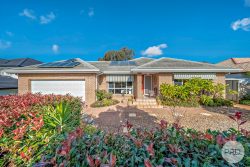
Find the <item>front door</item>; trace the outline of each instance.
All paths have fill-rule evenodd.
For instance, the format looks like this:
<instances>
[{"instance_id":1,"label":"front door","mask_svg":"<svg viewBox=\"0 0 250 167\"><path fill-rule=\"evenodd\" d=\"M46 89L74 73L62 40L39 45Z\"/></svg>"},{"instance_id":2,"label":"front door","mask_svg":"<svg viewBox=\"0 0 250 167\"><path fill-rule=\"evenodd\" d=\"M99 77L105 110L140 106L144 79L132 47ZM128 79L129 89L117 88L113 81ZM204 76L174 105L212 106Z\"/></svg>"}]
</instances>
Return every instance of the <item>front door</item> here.
<instances>
[{"instance_id":1,"label":"front door","mask_svg":"<svg viewBox=\"0 0 250 167\"><path fill-rule=\"evenodd\" d=\"M152 91L152 76L150 75L144 75L144 95L150 95Z\"/></svg>"}]
</instances>

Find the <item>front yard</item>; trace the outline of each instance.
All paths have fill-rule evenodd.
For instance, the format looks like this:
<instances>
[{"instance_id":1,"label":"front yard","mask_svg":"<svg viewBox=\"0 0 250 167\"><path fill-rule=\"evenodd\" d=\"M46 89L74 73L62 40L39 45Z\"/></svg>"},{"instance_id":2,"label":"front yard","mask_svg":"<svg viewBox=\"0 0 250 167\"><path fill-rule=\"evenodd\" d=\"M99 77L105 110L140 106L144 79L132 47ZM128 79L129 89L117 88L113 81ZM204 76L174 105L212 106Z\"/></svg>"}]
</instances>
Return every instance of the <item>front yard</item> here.
<instances>
[{"instance_id":1,"label":"front yard","mask_svg":"<svg viewBox=\"0 0 250 167\"><path fill-rule=\"evenodd\" d=\"M112 167L119 166L143 166L147 167L160 166L231 166L222 156L221 152L223 145L229 141L237 141L241 143L245 150L245 157L237 164L240 166L250 166L250 148L249 144L250 136L250 127L248 122L238 128L235 121L244 123L241 119L241 113L236 113L232 118L236 121L230 120L226 114L238 111L245 113L245 119L249 119L249 109L241 106L237 106L233 108L224 107L218 108L190 108L184 107L177 110L182 116L179 125L173 117L173 108L155 109L140 109L118 104L110 107L92 108L83 108L80 99L69 96L62 96L33 94L27 94L18 96L14 95L10 96L2 96L0 99L0 166L39 166L43 167L52 166L86 166L95 167L108 166ZM94 124L97 128L84 123L86 116L81 114L81 110L94 117ZM108 133L110 132L122 132L120 133ZM224 114L218 112L222 110ZM174 112L176 117L177 112Z\"/></svg>"},{"instance_id":2,"label":"front yard","mask_svg":"<svg viewBox=\"0 0 250 167\"><path fill-rule=\"evenodd\" d=\"M172 109L168 107L161 109L140 109L119 104L119 105L107 107L99 108L88 108L86 111L87 114L91 115L94 119L95 124L100 128L107 131L117 132L117 131L121 130L121 125L127 120L133 124L137 128L155 128L162 119L170 123L174 122L171 110ZM236 123L227 116L231 114L238 111L242 112L244 120L249 120L242 127L250 131L250 109L248 110L247 106L237 105L234 107L211 107L203 108L199 107L195 108L190 108L184 107L180 108L181 112L185 111L181 120L180 124L187 128L193 128L200 131L204 131L208 129L215 130L221 130L219 131L227 130L230 128L237 128Z\"/></svg>"}]
</instances>

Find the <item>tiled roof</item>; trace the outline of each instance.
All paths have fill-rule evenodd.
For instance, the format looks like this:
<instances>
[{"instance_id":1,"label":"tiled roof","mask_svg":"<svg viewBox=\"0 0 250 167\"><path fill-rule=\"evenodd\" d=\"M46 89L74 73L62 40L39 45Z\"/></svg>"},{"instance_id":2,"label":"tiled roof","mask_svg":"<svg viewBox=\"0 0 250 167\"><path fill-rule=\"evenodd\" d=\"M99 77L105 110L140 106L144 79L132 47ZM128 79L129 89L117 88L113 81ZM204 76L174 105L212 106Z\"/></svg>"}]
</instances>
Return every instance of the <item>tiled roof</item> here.
<instances>
[{"instance_id":1,"label":"tiled roof","mask_svg":"<svg viewBox=\"0 0 250 167\"><path fill-rule=\"evenodd\" d=\"M95 67L101 69L99 70L103 72L104 73L119 72L123 71L121 72L130 72L131 69L136 67L136 65L128 65L124 66L114 65L109 65L112 63L109 61L102 61L98 62L91 62L89 63L95 66Z\"/></svg>"},{"instance_id":2,"label":"tiled roof","mask_svg":"<svg viewBox=\"0 0 250 167\"><path fill-rule=\"evenodd\" d=\"M144 64L148 63L155 60L156 59L144 57L140 57L140 58L133 59L132 61L136 62L137 65L140 66Z\"/></svg>"},{"instance_id":3,"label":"tiled roof","mask_svg":"<svg viewBox=\"0 0 250 167\"><path fill-rule=\"evenodd\" d=\"M0 89L6 89L17 88L18 83L17 79L13 78L9 76L1 76L0 74Z\"/></svg>"},{"instance_id":4,"label":"tiled roof","mask_svg":"<svg viewBox=\"0 0 250 167\"><path fill-rule=\"evenodd\" d=\"M154 59L150 58L141 57L139 58L127 61L118 62L106 61L84 61L78 58L73 60L80 62L80 64L76 66L68 68L58 67L52 67L42 68L37 65L30 66L6 71L12 73L43 73L64 72L100 72L108 74L124 73L138 72L142 71L149 72L186 72L190 71L195 72L226 72L239 71L239 69L234 69L230 67L221 66L213 64L197 62L177 59L167 58Z\"/></svg>"},{"instance_id":5,"label":"tiled roof","mask_svg":"<svg viewBox=\"0 0 250 167\"><path fill-rule=\"evenodd\" d=\"M218 65L224 66L226 67L239 68L243 70L245 72L246 72L250 71L250 58L231 58L229 59L228 59L224 61L218 63Z\"/></svg>"},{"instance_id":6,"label":"tiled roof","mask_svg":"<svg viewBox=\"0 0 250 167\"><path fill-rule=\"evenodd\" d=\"M232 59L235 63L236 64L246 63L250 63L250 58L232 58Z\"/></svg>"},{"instance_id":7,"label":"tiled roof","mask_svg":"<svg viewBox=\"0 0 250 167\"><path fill-rule=\"evenodd\" d=\"M154 59L142 57L141 58L137 58L132 60L127 61L130 62L134 62L134 64L130 65L123 66L117 65L111 65L111 61L93 61L91 62L92 61L88 62L101 70L101 71L105 73L116 72L129 72L132 70L130 69L136 68L136 67L144 64L154 60Z\"/></svg>"},{"instance_id":8,"label":"tiled roof","mask_svg":"<svg viewBox=\"0 0 250 167\"><path fill-rule=\"evenodd\" d=\"M180 59L166 58L162 57L164 58L157 59L148 63L145 64L138 67L136 68L139 69L153 69L151 68L158 69L225 69L225 67L212 64L206 63L197 62L193 61L182 60Z\"/></svg>"}]
</instances>

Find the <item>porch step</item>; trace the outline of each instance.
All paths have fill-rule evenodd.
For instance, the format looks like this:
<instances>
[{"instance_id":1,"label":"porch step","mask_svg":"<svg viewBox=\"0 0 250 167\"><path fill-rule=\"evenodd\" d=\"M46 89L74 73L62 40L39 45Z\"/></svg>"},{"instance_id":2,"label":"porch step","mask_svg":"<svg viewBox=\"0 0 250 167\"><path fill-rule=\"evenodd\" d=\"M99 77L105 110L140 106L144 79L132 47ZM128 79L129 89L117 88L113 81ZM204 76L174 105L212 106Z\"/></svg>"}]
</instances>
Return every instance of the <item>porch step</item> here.
<instances>
[{"instance_id":1,"label":"porch step","mask_svg":"<svg viewBox=\"0 0 250 167\"><path fill-rule=\"evenodd\" d=\"M162 108L162 106L158 105L136 105L137 108Z\"/></svg>"},{"instance_id":2,"label":"porch step","mask_svg":"<svg viewBox=\"0 0 250 167\"><path fill-rule=\"evenodd\" d=\"M134 105L138 108L160 108L162 107L158 105L156 99L154 98L142 98L140 99L136 99L136 101L132 104Z\"/></svg>"}]
</instances>

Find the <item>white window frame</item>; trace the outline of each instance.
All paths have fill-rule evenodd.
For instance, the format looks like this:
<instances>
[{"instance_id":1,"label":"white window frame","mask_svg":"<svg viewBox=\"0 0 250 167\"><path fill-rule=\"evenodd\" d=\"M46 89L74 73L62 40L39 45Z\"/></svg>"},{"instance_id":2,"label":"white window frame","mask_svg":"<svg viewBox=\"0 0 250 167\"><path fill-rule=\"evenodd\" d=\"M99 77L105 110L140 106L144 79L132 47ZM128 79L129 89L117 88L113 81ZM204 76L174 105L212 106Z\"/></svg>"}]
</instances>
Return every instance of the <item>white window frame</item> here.
<instances>
[{"instance_id":1,"label":"white window frame","mask_svg":"<svg viewBox=\"0 0 250 167\"><path fill-rule=\"evenodd\" d=\"M111 89L112 90L114 91L113 95L114 94L120 95L124 93L118 94L120 93L115 93L116 91L114 90L125 90L125 93L123 94L129 94L130 95L131 94L132 96L133 92L133 87L134 89L133 83L135 82L129 81L125 82L108 82L108 91L109 93ZM116 84L114 83L125 83L125 88L116 88ZM128 82L131 82L132 84L131 88L128 88ZM113 83L114 87L112 88L110 88L110 83ZM130 91L131 89L131 93L127 93L127 91Z\"/></svg>"}]
</instances>

